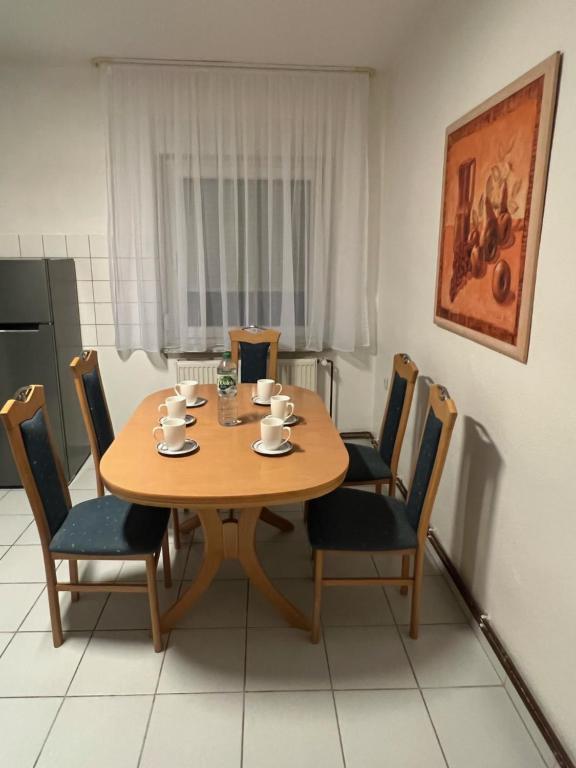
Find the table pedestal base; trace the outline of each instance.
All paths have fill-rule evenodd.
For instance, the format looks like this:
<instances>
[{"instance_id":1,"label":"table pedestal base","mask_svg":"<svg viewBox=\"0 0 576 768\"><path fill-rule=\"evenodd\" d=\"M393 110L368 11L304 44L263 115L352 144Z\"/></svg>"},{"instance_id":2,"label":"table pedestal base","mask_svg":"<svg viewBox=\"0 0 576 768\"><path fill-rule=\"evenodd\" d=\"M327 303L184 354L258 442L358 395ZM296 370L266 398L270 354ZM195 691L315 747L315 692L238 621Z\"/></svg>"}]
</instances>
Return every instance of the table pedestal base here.
<instances>
[{"instance_id":1,"label":"table pedestal base","mask_svg":"<svg viewBox=\"0 0 576 768\"><path fill-rule=\"evenodd\" d=\"M261 510L260 519L284 532L289 532L295 529L291 521L275 513L267 507L263 507ZM193 531L202 525L199 517L196 513L194 516L180 524L179 531L182 533L188 533Z\"/></svg>"},{"instance_id":2,"label":"table pedestal base","mask_svg":"<svg viewBox=\"0 0 576 768\"><path fill-rule=\"evenodd\" d=\"M161 632L168 632L202 595L210 585L224 559L238 559L250 580L268 600L272 602L291 626L305 630L311 630L311 621L276 589L262 568L255 549L255 529L263 510L258 507L238 510L238 519L221 520L217 509L199 509L196 514L204 532L204 556L202 564L194 582L161 617ZM276 515L268 510L269 515Z\"/></svg>"}]
</instances>

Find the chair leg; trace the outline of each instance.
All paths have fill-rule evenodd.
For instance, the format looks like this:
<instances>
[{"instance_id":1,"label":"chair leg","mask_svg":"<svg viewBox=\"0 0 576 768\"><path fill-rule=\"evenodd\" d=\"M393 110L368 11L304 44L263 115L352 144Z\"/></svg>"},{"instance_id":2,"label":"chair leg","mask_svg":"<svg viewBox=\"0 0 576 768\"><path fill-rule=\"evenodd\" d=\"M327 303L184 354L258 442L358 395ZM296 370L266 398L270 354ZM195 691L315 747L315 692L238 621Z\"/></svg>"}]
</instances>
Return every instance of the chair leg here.
<instances>
[{"instance_id":1,"label":"chair leg","mask_svg":"<svg viewBox=\"0 0 576 768\"><path fill-rule=\"evenodd\" d=\"M378 495L382 495L382 483L383 482L379 481L375 483L375 493Z\"/></svg>"},{"instance_id":2,"label":"chair leg","mask_svg":"<svg viewBox=\"0 0 576 768\"><path fill-rule=\"evenodd\" d=\"M45 565L47 584L47 591L54 647L59 647L64 642L61 619L59 596L56 587L57 580L54 561L49 555L45 555Z\"/></svg>"},{"instance_id":3,"label":"chair leg","mask_svg":"<svg viewBox=\"0 0 576 768\"><path fill-rule=\"evenodd\" d=\"M70 582L72 583L78 583L79 579L78 572L78 562L75 560L68 560L69 568ZM71 601L75 602L79 600L80 594L79 592L71 592Z\"/></svg>"},{"instance_id":4,"label":"chair leg","mask_svg":"<svg viewBox=\"0 0 576 768\"><path fill-rule=\"evenodd\" d=\"M415 556L414 571L414 579L412 591L411 619L410 626L410 637L417 640L419 632L419 623L420 605L424 558L424 546L420 545L417 549Z\"/></svg>"},{"instance_id":5,"label":"chair leg","mask_svg":"<svg viewBox=\"0 0 576 768\"><path fill-rule=\"evenodd\" d=\"M393 477L388 481L388 495L391 497L395 497L396 483L396 479L397 478Z\"/></svg>"},{"instance_id":6,"label":"chair leg","mask_svg":"<svg viewBox=\"0 0 576 768\"><path fill-rule=\"evenodd\" d=\"M160 626L158 597L156 579L156 565L154 555L146 557L147 584L151 619L152 633L154 648L155 652L161 652L163 647Z\"/></svg>"},{"instance_id":7,"label":"chair leg","mask_svg":"<svg viewBox=\"0 0 576 768\"><path fill-rule=\"evenodd\" d=\"M410 555L402 555L402 567L401 574L402 578L409 578L410 572ZM408 586L401 586L400 592L403 596L408 594Z\"/></svg>"},{"instance_id":8,"label":"chair leg","mask_svg":"<svg viewBox=\"0 0 576 768\"><path fill-rule=\"evenodd\" d=\"M179 517L179 512L177 508L172 508L172 518L174 534L174 545L176 550L179 550L181 546L180 530Z\"/></svg>"},{"instance_id":9,"label":"chair leg","mask_svg":"<svg viewBox=\"0 0 576 768\"><path fill-rule=\"evenodd\" d=\"M164 577L164 584L166 588L170 588L172 585L171 565L168 532L166 531L163 538L162 545L162 557Z\"/></svg>"},{"instance_id":10,"label":"chair leg","mask_svg":"<svg viewBox=\"0 0 576 768\"><path fill-rule=\"evenodd\" d=\"M319 643L320 631L321 601L322 593L323 558L324 554L323 550L315 550L314 561L314 600L313 617L311 641L315 644Z\"/></svg>"}]
</instances>

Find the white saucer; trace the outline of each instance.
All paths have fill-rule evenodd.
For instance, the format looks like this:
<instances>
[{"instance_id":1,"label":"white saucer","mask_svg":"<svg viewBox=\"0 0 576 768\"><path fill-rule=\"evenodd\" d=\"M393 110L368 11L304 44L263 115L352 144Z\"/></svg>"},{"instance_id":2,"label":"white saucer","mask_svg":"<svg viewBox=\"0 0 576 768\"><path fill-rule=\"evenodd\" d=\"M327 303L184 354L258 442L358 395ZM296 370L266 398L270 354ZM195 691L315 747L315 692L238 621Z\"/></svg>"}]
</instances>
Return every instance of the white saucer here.
<instances>
[{"instance_id":1,"label":"white saucer","mask_svg":"<svg viewBox=\"0 0 576 768\"><path fill-rule=\"evenodd\" d=\"M262 398L257 395L252 397L252 402L257 405L264 406L270 406L271 404L271 400Z\"/></svg>"},{"instance_id":2,"label":"white saucer","mask_svg":"<svg viewBox=\"0 0 576 768\"><path fill-rule=\"evenodd\" d=\"M187 408L191 408L198 407L202 406L207 403L207 399L205 398L199 397L192 401L188 401L187 399L186 406Z\"/></svg>"},{"instance_id":3,"label":"white saucer","mask_svg":"<svg viewBox=\"0 0 576 768\"><path fill-rule=\"evenodd\" d=\"M175 451L168 448L168 446L163 442L158 443L156 446L158 453L165 456L185 456L190 454L197 450L199 446L195 440L187 438L184 445L181 449Z\"/></svg>"},{"instance_id":4,"label":"white saucer","mask_svg":"<svg viewBox=\"0 0 576 768\"><path fill-rule=\"evenodd\" d=\"M299 418L297 415L293 414L285 420L284 420L283 424L286 426L291 426L299 422Z\"/></svg>"},{"instance_id":5,"label":"white saucer","mask_svg":"<svg viewBox=\"0 0 576 768\"><path fill-rule=\"evenodd\" d=\"M289 441L281 446L277 449L269 449L265 447L262 440L258 439L251 444L251 448L257 453L261 455L271 456L275 456L284 455L291 452L293 448L293 444Z\"/></svg>"},{"instance_id":6,"label":"white saucer","mask_svg":"<svg viewBox=\"0 0 576 768\"><path fill-rule=\"evenodd\" d=\"M196 421L196 417L190 414L185 414L185 419L186 425L187 427L193 425ZM168 417L161 417L159 420L159 424L162 425L164 419Z\"/></svg>"}]
</instances>

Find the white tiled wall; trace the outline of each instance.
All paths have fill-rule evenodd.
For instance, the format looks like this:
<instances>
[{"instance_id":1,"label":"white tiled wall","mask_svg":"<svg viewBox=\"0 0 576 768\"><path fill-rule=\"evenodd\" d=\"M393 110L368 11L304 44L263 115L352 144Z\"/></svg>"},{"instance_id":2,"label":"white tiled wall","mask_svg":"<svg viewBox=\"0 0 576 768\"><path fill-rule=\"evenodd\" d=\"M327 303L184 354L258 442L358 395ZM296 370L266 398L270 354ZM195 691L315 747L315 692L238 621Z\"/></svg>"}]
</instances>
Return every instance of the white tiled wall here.
<instances>
[{"instance_id":1,"label":"white tiled wall","mask_svg":"<svg viewBox=\"0 0 576 768\"><path fill-rule=\"evenodd\" d=\"M112 309L109 264L106 237L102 235L58 234L0 234L0 258L50 258L69 257L75 259L83 347L114 346L115 338Z\"/></svg>"}]
</instances>

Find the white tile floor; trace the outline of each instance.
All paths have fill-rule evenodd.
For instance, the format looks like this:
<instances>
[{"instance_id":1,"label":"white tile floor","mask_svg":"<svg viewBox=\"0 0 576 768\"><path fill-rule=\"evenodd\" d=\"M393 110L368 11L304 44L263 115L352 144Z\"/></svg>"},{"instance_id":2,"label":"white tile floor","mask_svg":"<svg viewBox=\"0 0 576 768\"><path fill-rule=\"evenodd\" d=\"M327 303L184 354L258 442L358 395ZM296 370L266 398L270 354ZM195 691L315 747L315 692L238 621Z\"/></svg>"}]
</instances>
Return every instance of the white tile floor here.
<instances>
[{"instance_id":1,"label":"white tile floor","mask_svg":"<svg viewBox=\"0 0 576 768\"><path fill-rule=\"evenodd\" d=\"M408 602L395 588L325 589L322 642L314 647L306 634L288 627L266 601L249 587L236 563L227 563L207 595L170 635L164 654L153 653L145 595L89 595L72 606L68 594L61 597L66 641L60 649L52 648L40 550L30 510L22 491L0 493L0 765L14 767L150 768L154 766L218 768L345 768L422 768L484 768L552 768L553 760L531 727L500 670L493 665L433 558L427 560L420 639L412 641L407 634ZM296 521L297 531L283 535L260 523L258 538L262 562L281 590L305 611L310 612L312 596L310 561L299 508L285 512ZM195 572L201 555L200 541L173 554L177 582L169 593L160 585L160 600L166 606ZM327 568L335 575L370 575L390 567L389 556L331 558ZM140 578L134 566L88 565L81 571L92 578ZM76 502L95 494L93 469L89 463L72 485Z\"/></svg>"}]
</instances>

